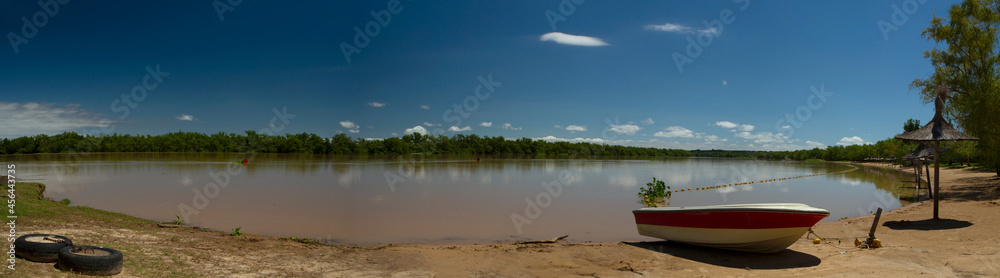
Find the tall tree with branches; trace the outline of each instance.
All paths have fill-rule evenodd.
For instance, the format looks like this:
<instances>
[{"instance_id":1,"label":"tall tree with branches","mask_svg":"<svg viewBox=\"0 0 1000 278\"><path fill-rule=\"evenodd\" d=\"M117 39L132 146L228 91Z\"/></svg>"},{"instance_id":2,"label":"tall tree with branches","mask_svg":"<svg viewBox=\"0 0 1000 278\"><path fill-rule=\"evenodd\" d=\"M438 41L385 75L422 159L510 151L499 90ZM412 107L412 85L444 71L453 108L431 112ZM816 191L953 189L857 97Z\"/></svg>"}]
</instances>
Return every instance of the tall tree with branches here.
<instances>
[{"instance_id":1,"label":"tall tree with branches","mask_svg":"<svg viewBox=\"0 0 1000 278\"><path fill-rule=\"evenodd\" d=\"M925 79L917 79L911 83L911 89L918 89L925 104L933 101L938 89L947 88L950 100L944 111L945 118L952 122L969 134L981 138L978 145L980 158L997 168L997 174L1000 175L1000 80L1000 52L998 38L1000 27L1000 0L967 0L950 8L947 20L936 16L931 20L931 25L922 31L922 36L937 43L936 47L925 52L925 58L929 59L935 68L934 74Z\"/></svg>"}]
</instances>

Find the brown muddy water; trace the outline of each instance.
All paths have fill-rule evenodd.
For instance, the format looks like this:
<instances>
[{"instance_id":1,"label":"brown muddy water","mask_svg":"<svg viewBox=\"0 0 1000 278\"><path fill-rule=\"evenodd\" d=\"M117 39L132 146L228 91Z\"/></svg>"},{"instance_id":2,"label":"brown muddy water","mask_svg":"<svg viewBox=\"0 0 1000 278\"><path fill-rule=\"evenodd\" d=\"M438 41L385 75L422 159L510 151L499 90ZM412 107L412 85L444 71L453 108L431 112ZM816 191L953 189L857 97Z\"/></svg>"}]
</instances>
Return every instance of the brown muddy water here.
<instances>
[{"instance_id":1,"label":"brown muddy water","mask_svg":"<svg viewBox=\"0 0 1000 278\"><path fill-rule=\"evenodd\" d=\"M803 203L832 212L825 221L868 214L880 207L889 210L901 207L900 198L913 198L912 176L875 167L855 167L836 163L798 163L729 159L696 158L636 160L408 155L392 157L368 157L268 154L158 153L115 153L111 154L55 154L0 156L9 164L16 164L20 181L35 181L47 184L47 197L57 200L69 198L74 206L87 206L159 221L173 221L176 215L184 216L188 224L226 231L241 226L241 231L281 237L311 238L345 244L418 243L487 243L550 238L567 234L572 241L653 240L637 234L631 210L641 207L636 192L655 176L673 189L692 189L676 193L668 201L674 206L777 202ZM775 179L846 171L842 173L768 182L760 182ZM705 190L701 188L749 181L753 184ZM236 162L248 158L247 166Z\"/></svg>"}]
</instances>

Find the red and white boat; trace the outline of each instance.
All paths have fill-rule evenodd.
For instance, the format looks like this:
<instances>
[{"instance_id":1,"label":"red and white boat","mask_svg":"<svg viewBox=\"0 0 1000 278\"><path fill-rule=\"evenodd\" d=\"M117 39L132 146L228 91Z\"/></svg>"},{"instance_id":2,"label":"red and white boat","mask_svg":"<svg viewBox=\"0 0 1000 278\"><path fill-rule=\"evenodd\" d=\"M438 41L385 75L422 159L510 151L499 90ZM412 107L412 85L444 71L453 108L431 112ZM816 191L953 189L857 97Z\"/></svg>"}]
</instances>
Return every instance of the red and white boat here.
<instances>
[{"instance_id":1,"label":"red and white boat","mask_svg":"<svg viewBox=\"0 0 1000 278\"><path fill-rule=\"evenodd\" d=\"M796 203L767 203L763 204L740 204L705 206L644 208L633 211L639 235L703 246L759 253L772 253L786 249L818 222L830 214L827 210Z\"/></svg>"}]
</instances>

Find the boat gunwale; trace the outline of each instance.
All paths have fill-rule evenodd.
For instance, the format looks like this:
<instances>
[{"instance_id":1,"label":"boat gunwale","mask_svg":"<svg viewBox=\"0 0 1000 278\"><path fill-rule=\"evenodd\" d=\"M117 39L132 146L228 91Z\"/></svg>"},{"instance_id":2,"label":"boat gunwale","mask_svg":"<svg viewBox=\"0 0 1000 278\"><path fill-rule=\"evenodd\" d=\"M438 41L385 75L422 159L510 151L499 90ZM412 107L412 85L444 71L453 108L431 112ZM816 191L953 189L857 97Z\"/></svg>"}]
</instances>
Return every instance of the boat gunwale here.
<instances>
[{"instance_id":1,"label":"boat gunwale","mask_svg":"<svg viewBox=\"0 0 1000 278\"><path fill-rule=\"evenodd\" d=\"M830 215L830 212L824 209L809 206L804 204L788 203L777 203L773 204L743 204L721 205L700 206L680 207L667 207L645 208L636 209L631 212L636 213L685 213L708 212L731 212L735 211L742 212L771 212L792 213L803 214Z\"/></svg>"}]
</instances>

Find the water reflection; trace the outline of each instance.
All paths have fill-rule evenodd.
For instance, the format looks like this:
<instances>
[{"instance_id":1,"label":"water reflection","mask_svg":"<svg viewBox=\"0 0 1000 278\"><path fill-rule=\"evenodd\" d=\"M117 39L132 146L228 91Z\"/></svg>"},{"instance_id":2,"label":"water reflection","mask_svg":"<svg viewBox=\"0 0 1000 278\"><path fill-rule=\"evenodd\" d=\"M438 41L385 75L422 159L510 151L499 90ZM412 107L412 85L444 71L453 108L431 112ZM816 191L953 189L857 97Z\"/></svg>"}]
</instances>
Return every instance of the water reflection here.
<instances>
[{"instance_id":1,"label":"water reflection","mask_svg":"<svg viewBox=\"0 0 1000 278\"><path fill-rule=\"evenodd\" d=\"M7 160L18 164L27 178L47 183L49 196L55 199L70 198L74 205L90 206L162 221L173 220L180 204L191 204L196 191L221 178L211 176L234 166L240 171L228 177L228 184L199 213L191 215L191 224L224 230L242 226L244 231L269 235L319 238L344 243L456 242L485 242L551 238L555 235L571 234L574 240L611 241L648 239L637 235L630 211L641 206L635 201L638 188L657 177L673 189L692 189L674 193L669 202L674 206L772 202L799 202L831 210L831 219L867 214L875 208L894 209L901 205L899 199L916 197L916 190L905 186L906 176L877 167L864 167L840 174L765 182L759 181L849 170L854 166L832 163L791 163L745 160L692 158L686 159L620 160L535 158L523 156L490 157L464 156L342 156L271 154L153 153L122 153L3 156ZM573 179L543 207L531 212L531 204L538 195L549 192L543 185L558 181L562 172ZM518 234L512 215L538 214ZM245 158L251 160L247 166L233 164ZM699 189L737 183L748 184L708 189Z\"/></svg>"}]
</instances>

